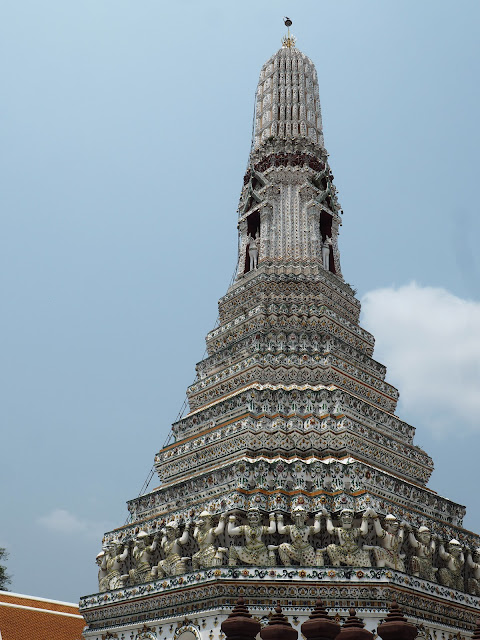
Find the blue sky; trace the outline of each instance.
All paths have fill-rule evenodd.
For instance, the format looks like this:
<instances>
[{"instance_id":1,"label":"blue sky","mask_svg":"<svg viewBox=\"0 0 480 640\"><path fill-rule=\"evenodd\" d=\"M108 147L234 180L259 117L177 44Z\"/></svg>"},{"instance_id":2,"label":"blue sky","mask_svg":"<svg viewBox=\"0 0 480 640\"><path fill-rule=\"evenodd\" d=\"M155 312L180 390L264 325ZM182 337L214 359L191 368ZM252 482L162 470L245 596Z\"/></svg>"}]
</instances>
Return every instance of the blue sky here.
<instances>
[{"instance_id":1,"label":"blue sky","mask_svg":"<svg viewBox=\"0 0 480 640\"><path fill-rule=\"evenodd\" d=\"M0 364L2 445L0 545L9 548L14 591L71 601L96 589L95 557L104 531L125 522L127 501L138 493L179 409L204 351L204 335L215 325L217 299L226 292L236 261L236 210L250 143L255 88L262 63L280 46L284 15L290 15L299 48L312 58L318 70L326 146L345 215L340 240L343 273L364 301L364 325L377 336L376 357L389 367L388 380L400 387L399 415L417 428L416 442L434 457L436 468L430 487L467 506L466 527L480 532L480 515L475 473L479 444L480 281L478 191L480 133L479 38L480 5L476 2L342 0L338 2L184 2L89 0L79 2L16 0L0 7L0 152L1 197L0 274L2 359Z\"/></svg>"}]
</instances>

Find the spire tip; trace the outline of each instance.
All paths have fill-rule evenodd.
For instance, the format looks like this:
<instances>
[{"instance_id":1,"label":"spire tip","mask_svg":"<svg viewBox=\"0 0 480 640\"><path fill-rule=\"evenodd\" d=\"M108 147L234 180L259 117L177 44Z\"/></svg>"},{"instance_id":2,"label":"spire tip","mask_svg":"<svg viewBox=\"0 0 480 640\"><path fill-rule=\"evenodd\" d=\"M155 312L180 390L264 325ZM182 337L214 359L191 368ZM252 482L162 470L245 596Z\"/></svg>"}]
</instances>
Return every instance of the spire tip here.
<instances>
[{"instance_id":1,"label":"spire tip","mask_svg":"<svg viewBox=\"0 0 480 640\"><path fill-rule=\"evenodd\" d=\"M292 35L290 35L290 27L292 24L292 20L288 17L284 17L284 23L287 28L287 35L282 38L282 43L283 47L290 48L294 48L295 46L296 38Z\"/></svg>"}]
</instances>

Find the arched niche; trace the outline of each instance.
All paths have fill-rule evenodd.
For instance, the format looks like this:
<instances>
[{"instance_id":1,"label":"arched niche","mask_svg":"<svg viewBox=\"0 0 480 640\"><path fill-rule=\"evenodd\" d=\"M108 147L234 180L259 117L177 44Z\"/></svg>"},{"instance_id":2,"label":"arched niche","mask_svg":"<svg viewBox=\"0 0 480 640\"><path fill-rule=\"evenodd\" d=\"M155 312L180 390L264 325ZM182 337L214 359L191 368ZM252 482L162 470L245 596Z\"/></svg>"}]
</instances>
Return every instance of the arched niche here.
<instances>
[{"instance_id":1,"label":"arched niche","mask_svg":"<svg viewBox=\"0 0 480 640\"><path fill-rule=\"evenodd\" d=\"M199 630L196 626L191 624L187 624L180 627L175 631L173 640L201 640L201 636Z\"/></svg>"},{"instance_id":2,"label":"arched niche","mask_svg":"<svg viewBox=\"0 0 480 640\"><path fill-rule=\"evenodd\" d=\"M158 640L157 636L154 632L146 630L141 632L136 636L136 640Z\"/></svg>"},{"instance_id":3,"label":"arched niche","mask_svg":"<svg viewBox=\"0 0 480 640\"><path fill-rule=\"evenodd\" d=\"M175 640L198 640L196 635L191 631L183 631L180 635L176 636L175 635Z\"/></svg>"}]
</instances>

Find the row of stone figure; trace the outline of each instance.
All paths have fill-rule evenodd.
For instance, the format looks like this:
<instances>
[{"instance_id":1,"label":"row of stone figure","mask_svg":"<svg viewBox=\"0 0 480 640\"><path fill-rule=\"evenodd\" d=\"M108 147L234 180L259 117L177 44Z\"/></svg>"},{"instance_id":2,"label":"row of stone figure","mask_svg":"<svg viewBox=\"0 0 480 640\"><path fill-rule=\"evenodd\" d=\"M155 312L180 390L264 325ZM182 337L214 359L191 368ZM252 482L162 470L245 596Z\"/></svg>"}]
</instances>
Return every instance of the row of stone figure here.
<instances>
[{"instance_id":1,"label":"row of stone figure","mask_svg":"<svg viewBox=\"0 0 480 640\"><path fill-rule=\"evenodd\" d=\"M467 586L470 593L480 596L480 549L468 550L466 560L464 550L458 540L452 539L447 544L432 534L427 527L421 526L415 533L406 522L400 523L394 515L387 515L382 526L376 512L370 508L363 513L360 527L353 527L354 511L345 508L339 513L340 526L334 526L331 515L325 509L315 515L313 525L307 525L308 512L301 504L291 511L292 524L285 525L282 514L269 513L269 526L261 525L262 515L258 509L247 510L247 524L236 526L236 515L229 515L227 531L230 537L243 536L245 545L233 545L228 549L215 545L215 539L224 532L227 516L222 514L217 525L213 525L213 516L207 512L201 513L192 533L199 549L191 558L192 570L222 566L228 556L228 565L276 566L276 550L284 566L324 566L324 551L331 566L371 567L371 551L377 567L386 567L405 572L405 554L400 551L405 540L414 551L409 568L413 575L431 581L438 581L443 585L464 591L464 564L473 570ZM189 557L181 556L181 547L189 542L191 525L187 522L181 536L178 523L172 521L159 533L152 536L141 530L131 544L114 541L109 543L96 559L99 569L99 591L124 587L127 583L137 584L168 576L186 574ZM322 516L326 521L326 531L339 541L315 550L308 540L310 536L320 532ZM368 546L360 543L360 539L367 535L371 518L380 546ZM284 542L279 545L265 545L263 536L276 533L290 536L290 542ZM152 556L159 546L165 557L152 567ZM438 543L438 554L446 566L439 569L432 565ZM123 573L122 569L130 551L132 567L128 573Z\"/></svg>"}]
</instances>

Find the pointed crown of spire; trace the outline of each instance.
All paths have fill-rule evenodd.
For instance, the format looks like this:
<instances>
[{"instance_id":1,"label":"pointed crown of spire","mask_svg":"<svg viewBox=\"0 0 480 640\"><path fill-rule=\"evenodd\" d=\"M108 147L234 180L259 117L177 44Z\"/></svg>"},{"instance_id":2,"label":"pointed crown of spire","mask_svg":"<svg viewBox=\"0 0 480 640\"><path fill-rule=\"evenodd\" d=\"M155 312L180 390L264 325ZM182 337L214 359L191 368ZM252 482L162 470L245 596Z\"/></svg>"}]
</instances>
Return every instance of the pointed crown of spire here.
<instances>
[{"instance_id":1,"label":"pointed crown of spire","mask_svg":"<svg viewBox=\"0 0 480 640\"><path fill-rule=\"evenodd\" d=\"M283 39L283 46L263 65L257 89L254 142L254 148L259 148L264 141L273 138L302 138L307 139L323 147L323 135L318 84L317 73L313 62L304 54L295 47L295 38L291 35L288 27L288 34ZM285 24L289 27L291 21L285 17Z\"/></svg>"}]
</instances>

